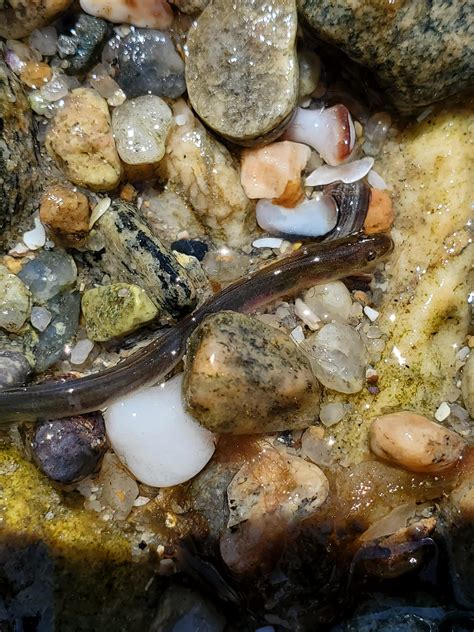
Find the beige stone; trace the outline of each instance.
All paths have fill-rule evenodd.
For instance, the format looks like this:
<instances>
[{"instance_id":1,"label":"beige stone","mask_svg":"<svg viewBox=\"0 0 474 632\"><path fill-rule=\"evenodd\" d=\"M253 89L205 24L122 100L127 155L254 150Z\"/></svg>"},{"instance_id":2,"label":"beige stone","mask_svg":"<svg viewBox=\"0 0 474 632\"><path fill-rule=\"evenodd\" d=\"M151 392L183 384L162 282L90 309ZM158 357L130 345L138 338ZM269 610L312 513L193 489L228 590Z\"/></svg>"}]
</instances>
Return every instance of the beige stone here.
<instances>
[{"instance_id":1,"label":"beige stone","mask_svg":"<svg viewBox=\"0 0 474 632\"><path fill-rule=\"evenodd\" d=\"M89 222L90 212L88 199L85 195L59 184L57 184L48 188L43 195L40 208L40 218L43 224L47 226L53 234L66 244L72 246L80 244L89 232Z\"/></svg>"},{"instance_id":2,"label":"beige stone","mask_svg":"<svg viewBox=\"0 0 474 632\"><path fill-rule=\"evenodd\" d=\"M0 12L0 36L5 38L16 39L20 39L27 36L34 30L47 25L60 14L66 10L72 2L72 0L8 0L4 7Z\"/></svg>"},{"instance_id":3,"label":"beige stone","mask_svg":"<svg viewBox=\"0 0 474 632\"><path fill-rule=\"evenodd\" d=\"M107 103L101 96L92 89L79 88L72 91L63 109L58 112L47 133L46 140L47 151L55 160L58 166L73 183L97 191L108 191L116 188L119 183L122 171L111 128L111 120Z\"/></svg>"}]
</instances>

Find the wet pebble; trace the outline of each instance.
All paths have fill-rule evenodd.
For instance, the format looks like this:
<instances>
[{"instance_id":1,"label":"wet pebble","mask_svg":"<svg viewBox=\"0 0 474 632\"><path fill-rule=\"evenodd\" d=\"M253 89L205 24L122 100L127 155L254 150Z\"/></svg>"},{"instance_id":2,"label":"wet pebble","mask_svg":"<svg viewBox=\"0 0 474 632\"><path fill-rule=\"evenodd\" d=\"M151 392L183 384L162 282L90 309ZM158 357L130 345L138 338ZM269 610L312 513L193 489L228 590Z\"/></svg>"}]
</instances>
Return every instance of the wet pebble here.
<instances>
[{"instance_id":1,"label":"wet pebble","mask_svg":"<svg viewBox=\"0 0 474 632\"><path fill-rule=\"evenodd\" d=\"M115 188L119 183L122 169L113 138L109 111L107 103L96 91L86 88L79 88L72 91L63 108L58 111L46 135L45 144L48 152L55 160L58 166L72 183L97 191L107 191Z\"/></svg>"},{"instance_id":2,"label":"wet pebble","mask_svg":"<svg viewBox=\"0 0 474 632\"><path fill-rule=\"evenodd\" d=\"M60 241L69 246L78 246L82 243L89 232L89 224L90 212L88 198L82 193L66 187L60 184L56 184L49 187L42 196L40 210L40 217L41 221L53 234Z\"/></svg>"},{"instance_id":3,"label":"wet pebble","mask_svg":"<svg viewBox=\"0 0 474 632\"><path fill-rule=\"evenodd\" d=\"M239 434L271 432L290 429L308 427L316 419L319 406L319 386L311 372L309 361L286 334L251 317L233 312L221 312L207 318L193 333L188 342L185 367L184 396L188 410L203 426L215 432Z\"/></svg>"},{"instance_id":4,"label":"wet pebble","mask_svg":"<svg viewBox=\"0 0 474 632\"><path fill-rule=\"evenodd\" d=\"M305 292L303 299L306 304L320 320L326 323L333 321L346 323L350 319L352 311L352 300L350 292L343 283L338 281L322 285L314 286Z\"/></svg>"},{"instance_id":5,"label":"wet pebble","mask_svg":"<svg viewBox=\"0 0 474 632\"><path fill-rule=\"evenodd\" d=\"M300 99L309 96L316 88L319 81L321 70L321 60L317 54L310 50L305 49L298 52L299 78L299 95Z\"/></svg>"},{"instance_id":6,"label":"wet pebble","mask_svg":"<svg viewBox=\"0 0 474 632\"><path fill-rule=\"evenodd\" d=\"M82 74L91 69L96 62L110 32L110 27L104 20L84 14L80 14L77 20L70 30L70 34L65 35L61 34L58 39L58 45L59 55L69 63L66 69L66 73L71 75Z\"/></svg>"},{"instance_id":7,"label":"wet pebble","mask_svg":"<svg viewBox=\"0 0 474 632\"><path fill-rule=\"evenodd\" d=\"M465 446L465 440L454 432L420 415L407 411L389 414L377 418L373 421L370 430L370 448L379 457L411 471L418 472L434 473L442 471L454 465L460 458Z\"/></svg>"},{"instance_id":8,"label":"wet pebble","mask_svg":"<svg viewBox=\"0 0 474 632\"><path fill-rule=\"evenodd\" d=\"M81 7L85 12L95 16L102 17L108 21L120 24L124 23L139 27L166 29L171 26L173 19L173 13L167 1L168 0L140 0L140 3L136 3L131 0L80 0Z\"/></svg>"},{"instance_id":9,"label":"wet pebble","mask_svg":"<svg viewBox=\"0 0 474 632\"><path fill-rule=\"evenodd\" d=\"M65 484L80 480L95 471L105 450L106 443L104 422L100 412L94 412L75 417L40 422L35 427L31 445L34 462L44 474L53 480Z\"/></svg>"},{"instance_id":10,"label":"wet pebble","mask_svg":"<svg viewBox=\"0 0 474 632\"><path fill-rule=\"evenodd\" d=\"M201 261L203 260L205 256L209 249L207 244L199 240L180 239L171 243L171 249L186 255L194 257Z\"/></svg>"},{"instance_id":11,"label":"wet pebble","mask_svg":"<svg viewBox=\"0 0 474 632\"><path fill-rule=\"evenodd\" d=\"M388 231L392 227L394 220L394 212L392 202L389 194L385 191L373 188L371 188L369 205L366 217L364 223L364 233L369 234Z\"/></svg>"},{"instance_id":12,"label":"wet pebble","mask_svg":"<svg viewBox=\"0 0 474 632\"><path fill-rule=\"evenodd\" d=\"M313 371L318 380L328 388L344 393L356 393L362 389L365 379L365 372L367 361L367 353L363 342L357 331L351 326L340 323L328 323L322 329L308 337L303 344L302 348L310 360Z\"/></svg>"},{"instance_id":13,"label":"wet pebble","mask_svg":"<svg viewBox=\"0 0 474 632\"><path fill-rule=\"evenodd\" d=\"M262 199L257 202L256 211L257 221L260 227L272 234L278 234L309 237L316 237L324 235L333 230L337 226L338 212L337 205L332 196L321 194L309 199L305 199L294 207L289 209L266 199Z\"/></svg>"},{"instance_id":14,"label":"wet pebble","mask_svg":"<svg viewBox=\"0 0 474 632\"><path fill-rule=\"evenodd\" d=\"M165 154L165 145L172 118L172 111L160 97L151 95L145 95L125 102L124 104L114 109L112 120L112 127L119 155L123 162L132 165L142 165L158 163Z\"/></svg>"},{"instance_id":15,"label":"wet pebble","mask_svg":"<svg viewBox=\"0 0 474 632\"><path fill-rule=\"evenodd\" d=\"M122 40L118 55L118 70L117 81L129 99L148 94L175 99L182 95L186 89L184 74L184 63L176 51L170 36L163 31L136 29Z\"/></svg>"},{"instance_id":16,"label":"wet pebble","mask_svg":"<svg viewBox=\"0 0 474 632\"><path fill-rule=\"evenodd\" d=\"M245 193L250 199L273 198L278 198L283 195L288 186L294 185L301 198L302 191L301 182L301 172L305 167L310 157L311 151L306 145L289 141L274 142L258 149L250 149L242 151L241 164L241 180Z\"/></svg>"},{"instance_id":17,"label":"wet pebble","mask_svg":"<svg viewBox=\"0 0 474 632\"><path fill-rule=\"evenodd\" d=\"M5 350L0 350L0 389L21 385L25 383L31 373L31 367L25 356L20 352Z\"/></svg>"},{"instance_id":18,"label":"wet pebble","mask_svg":"<svg viewBox=\"0 0 474 632\"><path fill-rule=\"evenodd\" d=\"M72 286L76 280L77 274L77 269L74 261L72 257L64 252L59 250L41 251L34 259L27 262L19 273L19 277L29 289L35 302L44 303L58 294L65 289Z\"/></svg>"},{"instance_id":19,"label":"wet pebble","mask_svg":"<svg viewBox=\"0 0 474 632\"><path fill-rule=\"evenodd\" d=\"M461 387L464 404L471 417L474 418L474 351L471 350L470 354L464 366L462 376Z\"/></svg>"},{"instance_id":20,"label":"wet pebble","mask_svg":"<svg viewBox=\"0 0 474 632\"><path fill-rule=\"evenodd\" d=\"M114 518L117 520L123 520L127 518L131 511L134 503L139 494L139 489L137 484L133 477L125 470L116 455L108 452L104 456L99 476L97 481L99 488L99 500L100 504L110 508L114 511Z\"/></svg>"},{"instance_id":21,"label":"wet pebble","mask_svg":"<svg viewBox=\"0 0 474 632\"><path fill-rule=\"evenodd\" d=\"M201 119L217 133L237 143L250 144L260 137L275 132L274 138L292 114L298 95L298 64L296 56L295 43L297 23L296 7L293 0L241 2L234 4L231 12L227 0L215 0L204 10L190 29L187 42L186 81L191 104ZM225 24L225 28L216 28L216 24Z\"/></svg>"},{"instance_id":22,"label":"wet pebble","mask_svg":"<svg viewBox=\"0 0 474 632\"><path fill-rule=\"evenodd\" d=\"M70 342L77 330L79 321L80 307L80 296L78 292L64 293L56 296L48 302L46 306L52 315L52 320L45 330L40 334L38 344L36 350L36 371L40 373L45 371L49 368L65 355L65 345Z\"/></svg>"},{"instance_id":23,"label":"wet pebble","mask_svg":"<svg viewBox=\"0 0 474 632\"><path fill-rule=\"evenodd\" d=\"M213 454L215 447L215 436L196 423L184 409L181 395L182 375L178 375L163 384L139 391L127 397L119 399L109 406L105 414L105 423L109 440L115 452L120 459L139 481L155 487L168 487L182 483L190 479L202 470Z\"/></svg>"},{"instance_id":24,"label":"wet pebble","mask_svg":"<svg viewBox=\"0 0 474 632\"><path fill-rule=\"evenodd\" d=\"M17 276L11 274L5 266L0 265L0 327L9 332L16 333L20 331L30 314L31 306L31 295L25 283Z\"/></svg>"},{"instance_id":25,"label":"wet pebble","mask_svg":"<svg viewBox=\"0 0 474 632\"><path fill-rule=\"evenodd\" d=\"M141 326L151 321L156 317L158 310L142 288L137 286L124 283L117 283L112 285L93 288L83 293L81 306L88 337L94 341L106 341L116 337L121 337L135 330Z\"/></svg>"}]
</instances>

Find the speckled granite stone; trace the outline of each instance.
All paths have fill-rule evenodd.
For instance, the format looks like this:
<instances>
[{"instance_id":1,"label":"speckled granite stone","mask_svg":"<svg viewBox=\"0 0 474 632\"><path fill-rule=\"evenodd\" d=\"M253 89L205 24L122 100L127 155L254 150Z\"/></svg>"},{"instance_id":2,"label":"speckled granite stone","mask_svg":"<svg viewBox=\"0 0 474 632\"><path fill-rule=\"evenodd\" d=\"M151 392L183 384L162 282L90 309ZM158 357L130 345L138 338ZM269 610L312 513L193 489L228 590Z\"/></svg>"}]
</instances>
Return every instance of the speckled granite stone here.
<instances>
[{"instance_id":1,"label":"speckled granite stone","mask_svg":"<svg viewBox=\"0 0 474 632\"><path fill-rule=\"evenodd\" d=\"M32 132L32 120L28 102L21 86L15 76L9 69L2 59L3 50L0 46L0 232L0 243L8 240L8 236L4 231L7 226L13 224L17 225L25 216L29 216L35 202L39 183L39 175Z\"/></svg>"},{"instance_id":2,"label":"speckled granite stone","mask_svg":"<svg viewBox=\"0 0 474 632\"><path fill-rule=\"evenodd\" d=\"M397 0L391 4L384 0L297 0L300 13L314 29L321 40L334 44L352 59L373 71L390 99L400 111L409 113L442 99L474 88L474 25L471 0Z\"/></svg>"},{"instance_id":3,"label":"speckled granite stone","mask_svg":"<svg viewBox=\"0 0 474 632\"><path fill-rule=\"evenodd\" d=\"M228 0L212 0L190 29L187 42L186 83L191 104L202 120L220 135L234 142L246 145L281 128L292 114L298 95L298 67L295 45L297 22L295 0L243 0L229 4Z\"/></svg>"}]
</instances>

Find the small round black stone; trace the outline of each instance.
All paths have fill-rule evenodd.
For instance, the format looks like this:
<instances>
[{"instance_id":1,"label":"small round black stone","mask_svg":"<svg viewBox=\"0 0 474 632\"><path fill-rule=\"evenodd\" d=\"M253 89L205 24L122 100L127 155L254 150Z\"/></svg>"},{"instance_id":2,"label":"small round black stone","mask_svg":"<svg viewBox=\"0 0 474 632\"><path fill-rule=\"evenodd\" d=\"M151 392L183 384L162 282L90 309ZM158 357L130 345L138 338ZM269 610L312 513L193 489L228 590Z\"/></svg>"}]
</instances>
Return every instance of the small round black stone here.
<instances>
[{"instance_id":1,"label":"small round black stone","mask_svg":"<svg viewBox=\"0 0 474 632\"><path fill-rule=\"evenodd\" d=\"M189 256L193 256L199 260L202 261L208 251L208 245L203 242L199 240L188 239L181 239L176 241L171 244L171 249L181 253Z\"/></svg>"}]
</instances>

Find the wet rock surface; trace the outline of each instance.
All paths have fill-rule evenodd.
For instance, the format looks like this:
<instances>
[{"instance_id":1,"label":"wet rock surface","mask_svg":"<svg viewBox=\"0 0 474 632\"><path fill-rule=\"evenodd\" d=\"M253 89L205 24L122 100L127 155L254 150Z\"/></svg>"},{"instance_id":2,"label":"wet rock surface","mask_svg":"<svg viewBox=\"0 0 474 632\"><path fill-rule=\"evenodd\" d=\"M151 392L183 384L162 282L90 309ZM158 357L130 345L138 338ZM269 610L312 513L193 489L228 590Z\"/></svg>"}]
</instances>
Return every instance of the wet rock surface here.
<instances>
[{"instance_id":1,"label":"wet rock surface","mask_svg":"<svg viewBox=\"0 0 474 632\"><path fill-rule=\"evenodd\" d=\"M72 286L76 280L77 270L74 260L70 255L63 251L59 250L52 251L41 251L34 259L27 262L19 273L19 277L29 289L35 302L39 303L43 303L54 297L65 289Z\"/></svg>"},{"instance_id":2,"label":"wet rock surface","mask_svg":"<svg viewBox=\"0 0 474 632\"><path fill-rule=\"evenodd\" d=\"M0 353L0 388L9 388L15 386L24 384L31 373L31 365L23 354L15 351L1 350Z\"/></svg>"},{"instance_id":3,"label":"wet rock surface","mask_svg":"<svg viewBox=\"0 0 474 632\"><path fill-rule=\"evenodd\" d=\"M0 327L10 332L17 333L23 326L30 313L31 307L31 295L24 283L18 277L13 274L9 273L6 267L0 265Z\"/></svg>"},{"instance_id":4,"label":"wet rock surface","mask_svg":"<svg viewBox=\"0 0 474 632\"><path fill-rule=\"evenodd\" d=\"M19 225L24 218L28 217L35 204L35 200L39 185L39 174L33 136L33 126L31 112L21 85L2 59L4 50L1 46L0 51L0 202L0 230L11 224ZM4 231L0 240L9 239Z\"/></svg>"},{"instance_id":5,"label":"wet rock surface","mask_svg":"<svg viewBox=\"0 0 474 632\"><path fill-rule=\"evenodd\" d=\"M48 24L56 17L67 9L73 0L8 0L1 3L0 18L0 36L6 38L18 39L26 36L36 29Z\"/></svg>"},{"instance_id":6,"label":"wet rock surface","mask_svg":"<svg viewBox=\"0 0 474 632\"><path fill-rule=\"evenodd\" d=\"M213 604L196 592L187 588L172 585L162 596L156 617L150 628L150 632L173 632L177 630L207 632L223 632L226 624L225 617L217 611Z\"/></svg>"},{"instance_id":7,"label":"wet rock surface","mask_svg":"<svg viewBox=\"0 0 474 632\"><path fill-rule=\"evenodd\" d=\"M438 0L428 4L420 4L412 1L396 3L388 8L382 3L353 3L348 0L297 0L299 12L323 41L333 44L346 53L350 58L373 71L389 97L402 112L411 112L437 101L462 93L472 86L472 70L473 58L471 20L469 15L470 7L469 1L449 2Z\"/></svg>"},{"instance_id":8,"label":"wet rock surface","mask_svg":"<svg viewBox=\"0 0 474 632\"><path fill-rule=\"evenodd\" d=\"M42 196L40 208L40 220L53 234L58 241L72 247L80 245L88 234L89 230L90 209L87 197L82 193L66 187L60 184L49 186Z\"/></svg>"},{"instance_id":9,"label":"wet rock surface","mask_svg":"<svg viewBox=\"0 0 474 632\"><path fill-rule=\"evenodd\" d=\"M118 69L117 81L128 97L132 98L148 94L162 97L177 98L185 92L186 86L184 75L184 63L176 51L173 43L168 33L147 29L148 30L137 29L122 40L118 56Z\"/></svg>"},{"instance_id":10,"label":"wet rock surface","mask_svg":"<svg viewBox=\"0 0 474 632\"><path fill-rule=\"evenodd\" d=\"M319 385L313 377L308 360L285 334L250 317L233 312L221 312L206 319L190 337L187 349L185 379L183 392L189 411L202 425L215 432L239 434L265 432L307 427L316 421L319 404Z\"/></svg>"},{"instance_id":11,"label":"wet rock surface","mask_svg":"<svg viewBox=\"0 0 474 632\"><path fill-rule=\"evenodd\" d=\"M97 412L77 417L42 422L35 427L34 434L31 440L31 447L34 461L42 472L52 480L66 484L79 480L95 471L104 452L106 444L105 433L105 428L101 413Z\"/></svg>"},{"instance_id":12,"label":"wet rock surface","mask_svg":"<svg viewBox=\"0 0 474 632\"><path fill-rule=\"evenodd\" d=\"M215 241L235 248L245 243L255 224L253 203L247 198L241 184L237 162L227 148L210 135L193 114L184 102L180 100L173 106L174 122L168 137L166 153L158 167L159 176L173 189L187 200L193 209L198 220L207 227L210 235Z\"/></svg>"},{"instance_id":13,"label":"wet rock surface","mask_svg":"<svg viewBox=\"0 0 474 632\"><path fill-rule=\"evenodd\" d=\"M462 381L461 386L464 403L472 418L474 415L474 354L472 350L463 369Z\"/></svg>"},{"instance_id":14,"label":"wet rock surface","mask_svg":"<svg viewBox=\"0 0 474 632\"><path fill-rule=\"evenodd\" d=\"M296 104L298 93L298 64L296 56L295 41L297 22L295 0L264 1L244 0L234 5L231 12L226 0L215 0L204 10L190 30L187 41L188 49L186 64L186 83L191 104L201 119L217 133L234 142L246 145L279 129L287 122Z\"/></svg>"},{"instance_id":15,"label":"wet rock surface","mask_svg":"<svg viewBox=\"0 0 474 632\"><path fill-rule=\"evenodd\" d=\"M79 88L72 91L63 109L58 112L47 133L46 146L48 152L68 179L75 184L97 191L108 191L115 188L119 184L121 173L121 166L111 129L111 121L107 102L94 90L86 88Z\"/></svg>"},{"instance_id":16,"label":"wet rock surface","mask_svg":"<svg viewBox=\"0 0 474 632\"><path fill-rule=\"evenodd\" d=\"M95 225L106 245L105 252L101 260L101 266L111 277L114 282L124 282L138 285L143 288L157 307L163 310L163 316L179 317L193 308L196 302L196 294L185 270L178 262L173 254L158 238L153 235L145 222L140 219L136 209L133 205L117 200Z\"/></svg>"},{"instance_id":17,"label":"wet rock surface","mask_svg":"<svg viewBox=\"0 0 474 632\"><path fill-rule=\"evenodd\" d=\"M110 27L104 20L87 15L81 14L71 29L71 35L60 35L58 39L58 48L60 56L68 62L66 72L71 75L82 74L90 70L96 61L107 38L111 31Z\"/></svg>"}]
</instances>

